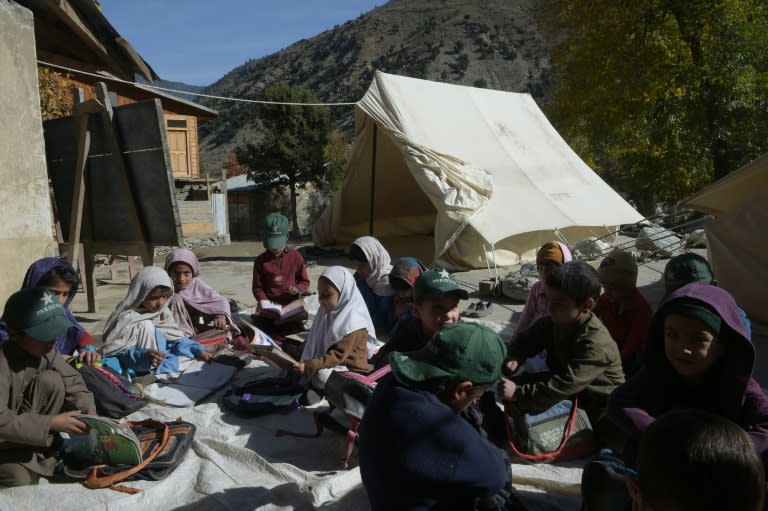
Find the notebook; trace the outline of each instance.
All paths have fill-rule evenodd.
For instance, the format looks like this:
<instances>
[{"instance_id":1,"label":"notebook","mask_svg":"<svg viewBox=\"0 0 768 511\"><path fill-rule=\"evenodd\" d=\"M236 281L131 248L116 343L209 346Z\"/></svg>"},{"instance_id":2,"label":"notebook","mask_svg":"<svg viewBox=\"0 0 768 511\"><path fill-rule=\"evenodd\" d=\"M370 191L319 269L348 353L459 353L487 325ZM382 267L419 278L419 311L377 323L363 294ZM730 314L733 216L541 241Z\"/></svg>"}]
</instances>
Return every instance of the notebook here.
<instances>
[{"instance_id":1,"label":"notebook","mask_svg":"<svg viewBox=\"0 0 768 511\"><path fill-rule=\"evenodd\" d=\"M138 465L142 460L142 451L140 442L131 429L117 420L109 418L82 414L74 417L90 426L88 432L82 435L70 434L63 446L63 456L70 466L120 465Z\"/></svg>"}]
</instances>

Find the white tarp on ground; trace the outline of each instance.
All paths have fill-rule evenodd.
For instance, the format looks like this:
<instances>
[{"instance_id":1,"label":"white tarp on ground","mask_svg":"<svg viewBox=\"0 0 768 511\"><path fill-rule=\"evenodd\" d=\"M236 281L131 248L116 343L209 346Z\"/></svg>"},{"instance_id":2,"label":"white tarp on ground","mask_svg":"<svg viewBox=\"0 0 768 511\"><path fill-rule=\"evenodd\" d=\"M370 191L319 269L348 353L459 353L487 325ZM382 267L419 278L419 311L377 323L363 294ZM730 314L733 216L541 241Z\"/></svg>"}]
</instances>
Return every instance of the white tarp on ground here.
<instances>
[{"instance_id":1,"label":"white tarp on ground","mask_svg":"<svg viewBox=\"0 0 768 511\"><path fill-rule=\"evenodd\" d=\"M732 293L738 304L745 309L751 320L768 326L768 310L765 306L765 293L768 288L768 246L766 234L768 227L768 154L766 154L725 177L683 202L680 206L714 215L715 219L704 226L707 238L708 257L719 285Z\"/></svg>"},{"instance_id":2,"label":"white tarp on ground","mask_svg":"<svg viewBox=\"0 0 768 511\"><path fill-rule=\"evenodd\" d=\"M316 439L274 436L278 429L306 432L314 432L312 409L300 409L287 415L272 415L251 419L244 419L222 411L218 403L224 390L194 408L174 408L152 405L132 415L132 419L151 417L169 421L181 417L198 427L192 448L182 464L165 480L155 482L133 481L124 484L143 490L132 496L111 490L89 490L77 483L49 483L44 481L40 485L0 490L0 511L76 510L198 510L202 511L267 510L313 510L364 511L370 508L357 469L339 470L340 461L344 448L344 437L327 431ZM513 482L520 485L520 496L531 510L578 510L581 470L577 463L566 466L513 464ZM255 361L236 375L234 383L242 384L253 379L274 374L275 370ZM357 465L356 453L351 460Z\"/></svg>"},{"instance_id":3,"label":"white tarp on ground","mask_svg":"<svg viewBox=\"0 0 768 511\"><path fill-rule=\"evenodd\" d=\"M590 236L604 237L618 225L639 222L643 217L606 184L566 144L529 95L439 83L377 72L368 91L355 108L355 138L347 181L315 225L313 234L317 245L348 244L357 237L368 233L373 188L374 218L373 235L381 239L434 235L434 257L442 266L455 270L486 267L484 247L495 245L498 265L510 265L531 257L534 250L548 240L560 239L571 244Z\"/></svg>"}]
</instances>

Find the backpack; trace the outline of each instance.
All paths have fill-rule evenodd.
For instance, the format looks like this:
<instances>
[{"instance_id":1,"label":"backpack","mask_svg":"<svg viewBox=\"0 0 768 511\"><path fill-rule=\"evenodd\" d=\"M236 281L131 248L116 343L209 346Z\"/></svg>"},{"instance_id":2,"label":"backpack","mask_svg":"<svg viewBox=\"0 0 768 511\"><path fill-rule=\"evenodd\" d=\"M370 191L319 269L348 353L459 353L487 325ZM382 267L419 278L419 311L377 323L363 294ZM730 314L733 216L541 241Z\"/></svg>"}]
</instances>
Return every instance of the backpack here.
<instances>
[{"instance_id":1,"label":"backpack","mask_svg":"<svg viewBox=\"0 0 768 511\"><path fill-rule=\"evenodd\" d=\"M347 439L344 456L342 458L342 468L348 468L349 459L357 441L359 427L366 408L375 389L376 383L382 377L391 372L391 366L388 364L366 376L358 373L347 371L335 371L331 373L323 390L326 399L330 405L329 409L314 412L314 417L316 432L312 434L299 433L282 430L277 431L277 437L286 435L307 438L316 438L327 428L345 435ZM345 413L350 422L350 426L345 426L331 416L331 412L337 408Z\"/></svg>"},{"instance_id":2,"label":"backpack","mask_svg":"<svg viewBox=\"0 0 768 511\"><path fill-rule=\"evenodd\" d=\"M183 421L180 418L172 422L162 422L152 419L125 423L131 430L139 442L142 461L136 465L104 465L85 467L80 463L72 464L65 458L58 468L65 476L83 481L83 485L90 489L110 488L120 492L134 494L141 490L116 484L124 480L161 480L170 474L183 460L192 444L196 428L193 424Z\"/></svg>"},{"instance_id":3,"label":"backpack","mask_svg":"<svg viewBox=\"0 0 768 511\"><path fill-rule=\"evenodd\" d=\"M235 386L226 392L222 399L223 406L239 416L248 418L273 413L287 413L299 407L299 399L305 391L305 386L285 378L276 377L262 379L250 382L242 386Z\"/></svg>"},{"instance_id":4,"label":"backpack","mask_svg":"<svg viewBox=\"0 0 768 511\"><path fill-rule=\"evenodd\" d=\"M137 385L130 382L107 367L89 366L83 363L80 367L76 366L88 390L93 394L98 414L104 416L112 418L122 418L144 407L147 403L142 397L142 389Z\"/></svg>"}]
</instances>

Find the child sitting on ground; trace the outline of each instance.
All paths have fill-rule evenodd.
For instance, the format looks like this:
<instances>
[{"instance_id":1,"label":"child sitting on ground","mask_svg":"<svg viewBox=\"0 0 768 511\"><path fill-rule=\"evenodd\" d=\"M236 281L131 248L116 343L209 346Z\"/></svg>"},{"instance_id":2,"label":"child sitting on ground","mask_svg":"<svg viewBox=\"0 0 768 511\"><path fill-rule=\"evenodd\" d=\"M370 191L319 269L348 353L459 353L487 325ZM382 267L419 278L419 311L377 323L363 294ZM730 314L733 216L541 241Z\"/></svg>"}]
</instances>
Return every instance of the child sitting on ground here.
<instances>
[{"instance_id":1,"label":"child sitting on ground","mask_svg":"<svg viewBox=\"0 0 768 511\"><path fill-rule=\"evenodd\" d=\"M180 330L189 338L210 328L207 323L212 323L213 327L219 329L229 328L235 334L240 332L232 320L229 302L208 285L199 277L200 271L199 261L193 252L185 248L177 248L170 252L166 259L165 268L173 282L175 293L170 301L169 307Z\"/></svg>"},{"instance_id":2,"label":"child sitting on ground","mask_svg":"<svg viewBox=\"0 0 768 511\"><path fill-rule=\"evenodd\" d=\"M637 465L637 477L626 476L627 487L638 511L760 511L763 507L765 481L763 465L748 436L737 425L717 415L696 410L682 410L665 414L648 427L640 443Z\"/></svg>"},{"instance_id":3,"label":"child sitting on ground","mask_svg":"<svg viewBox=\"0 0 768 511\"><path fill-rule=\"evenodd\" d=\"M544 290L544 282L553 268L558 267L572 260L571 252L565 244L555 241L545 243L537 252L536 259L537 270L540 280L532 285L525 305L513 332L513 337L527 329L540 318L548 315L548 304ZM538 372L546 370L546 352L542 352L529 359L526 363L526 367L529 372Z\"/></svg>"},{"instance_id":4,"label":"child sitting on ground","mask_svg":"<svg viewBox=\"0 0 768 511\"><path fill-rule=\"evenodd\" d=\"M42 288L27 288L14 293L7 301L2 318L7 325L9 340L0 347L0 487L35 484L40 476L47 477L53 475L56 460L58 433L81 434L87 432L87 426L74 417L80 413L96 414L93 396L87 389L80 375L57 351L55 344L57 337L72 327L64 308L55 295Z\"/></svg>"},{"instance_id":5,"label":"child sitting on ground","mask_svg":"<svg viewBox=\"0 0 768 511\"><path fill-rule=\"evenodd\" d=\"M414 317L413 306L413 287L415 282L426 269L422 263L413 257L403 257L396 261L388 277L390 285L394 292L393 309L395 320L395 330L400 322L408 319Z\"/></svg>"},{"instance_id":6,"label":"child sitting on ground","mask_svg":"<svg viewBox=\"0 0 768 511\"><path fill-rule=\"evenodd\" d=\"M23 281L22 288L41 287L55 295L64 308L64 312L72 326L58 336L54 342L56 348L62 355L71 356L77 350L79 360L91 366L98 361L100 357L96 350L95 344L91 336L76 320L69 309L70 305L74 299L80 284L80 280L71 264L61 257L47 257L34 262L27 271Z\"/></svg>"},{"instance_id":7,"label":"child sitting on ground","mask_svg":"<svg viewBox=\"0 0 768 511\"><path fill-rule=\"evenodd\" d=\"M652 321L647 343L645 364L635 375L613 393L609 399L607 412L612 420L636 440L658 416L673 409L694 408L710 411L729 419L742 427L751 438L764 463L768 464L768 401L760 386L752 377L755 360L755 349L746 334L733 297L724 289L704 284L689 284L672 293L660 307Z\"/></svg>"},{"instance_id":8,"label":"child sitting on ground","mask_svg":"<svg viewBox=\"0 0 768 511\"><path fill-rule=\"evenodd\" d=\"M479 509L523 510L511 492L499 495L503 487L510 489L509 463L501 451L487 442L471 424L461 417L462 413L499 378L506 349L500 338L487 327L471 323L446 325L419 351L408 353L392 352L392 373L380 380L365 411L360 428L359 445L360 473L372 510L439 509L473 510ZM492 505L487 505L489 499L498 499Z\"/></svg>"},{"instance_id":9,"label":"child sitting on ground","mask_svg":"<svg viewBox=\"0 0 768 511\"><path fill-rule=\"evenodd\" d=\"M546 349L549 371L543 373L527 374L511 379L502 378L497 389L501 400L510 403L524 413L536 413L543 412L561 401L580 396L579 404L588 415L600 445L612 445L617 441L614 429L604 417L604 410L608 396L624 379L618 347L603 324L592 312L600 291L600 283L596 270L586 263L577 261L553 268L546 280L544 289L548 303L549 315L538 320L528 329L520 333L509 345L509 353L505 371L510 375L528 358Z\"/></svg>"},{"instance_id":10,"label":"child sitting on ground","mask_svg":"<svg viewBox=\"0 0 768 511\"><path fill-rule=\"evenodd\" d=\"M265 252L255 258L254 263L252 282L252 292L257 301L257 311L261 312L268 303L272 302L281 306L300 309L297 313L283 319L272 320L265 316L261 316L275 325L281 325L287 323L302 322L308 318L301 296L308 291L310 283L307 273L304 260L300 253L287 247L289 224L286 217L278 213L271 213L266 217L264 242ZM270 325L263 325L269 329Z\"/></svg>"},{"instance_id":11,"label":"child sitting on ground","mask_svg":"<svg viewBox=\"0 0 768 511\"><path fill-rule=\"evenodd\" d=\"M349 251L349 257L355 270L354 277L357 286L363 298L374 325L377 329L387 332L394 326L395 317L393 312L394 304L394 291L389 282L389 275L392 269L390 262L390 255L377 239L369 236L357 238L352 244Z\"/></svg>"},{"instance_id":12,"label":"child sitting on ground","mask_svg":"<svg viewBox=\"0 0 768 511\"><path fill-rule=\"evenodd\" d=\"M374 328L364 302L349 271L340 266L332 266L323 272L318 281L318 299L320 307L310 330L300 362L293 366L293 371L306 377L316 389L323 389L327 380L333 371L341 371L350 370L369 371L368 358L378 344Z\"/></svg>"},{"instance_id":13,"label":"child sitting on ground","mask_svg":"<svg viewBox=\"0 0 768 511\"><path fill-rule=\"evenodd\" d=\"M665 296L687 284L695 282L717 286L718 285L711 267L708 261L703 256L690 252L672 258L668 261L664 271L664 276ZM747 337L751 339L751 323L745 311L739 307L739 314L744 325Z\"/></svg>"},{"instance_id":14,"label":"child sitting on ground","mask_svg":"<svg viewBox=\"0 0 768 511\"><path fill-rule=\"evenodd\" d=\"M400 322L393 331L390 340L381 348L373 359L374 366L378 369L389 363L390 354L395 351L404 352L409 352L421 349L434 334L445 324L455 323L460 320L459 306L460 300L468 298L468 292L460 288L458 283L451 274L444 270L427 270L415 282L413 287L414 307L414 317Z\"/></svg>"},{"instance_id":15,"label":"child sitting on ground","mask_svg":"<svg viewBox=\"0 0 768 511\"><path fill-rule=\"evenodd\" d=\"M600 264L598 273L605 292L598 299L594 312L606 327L618 345L625 374L636 365L638 356L645 341L653 312L651 306L636 287L638 271L638 267L632 254L626 251L615 251L605 257Z\"/></svg>"},{"instance_id":16,"label":"child sitting on ground","mask_svg":"<svg viewBox=\"0 0 768 511\"><path fill-rule=\"evenodd\" d=\"M186 337L177 325L169 308L169 301L173 295L173 284L169 276L163 269L155 267L144 267L131 282L126 298L118 304L113 312L106 321L103 336L104 343L100 350L104 358L103 362L119 373L130 376L150 372L157 374L179 371L178 355L207 361L213 358L202 345Z\"/></svg>"}]
</instances>

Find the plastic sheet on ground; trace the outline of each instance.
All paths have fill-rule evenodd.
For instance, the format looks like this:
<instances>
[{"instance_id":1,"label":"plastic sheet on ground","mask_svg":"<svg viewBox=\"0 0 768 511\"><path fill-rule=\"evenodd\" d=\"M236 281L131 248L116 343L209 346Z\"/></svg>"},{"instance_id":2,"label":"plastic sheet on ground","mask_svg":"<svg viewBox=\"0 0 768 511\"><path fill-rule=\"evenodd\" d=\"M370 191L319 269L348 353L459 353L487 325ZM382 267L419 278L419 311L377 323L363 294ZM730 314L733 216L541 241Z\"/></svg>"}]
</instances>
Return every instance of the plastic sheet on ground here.
<instances>
[{"instance_id":1,"label":"plastic sheet on ground","mask_svg":"<svg viewBox=\"0 0 768 511\"><path fill-rule=\"evenodd\" d=\"M355 452L351 460L352 470L339 469L346 439L340 435L327 431L315 439L275 435L278 429L309 433L315 431L311 408L297 410L285 415L276 414L250 419L241 418L219 407L219 401L225 390L221 390L193 408L177 408L152 404L130 416L134 420L150 417L170 421L180 417L197 425L197 430L192 448L178 468L162 481L131 481L123 484L141 489L139 493L131 495L108 489L90 490L77 483L42 482L38 485L0 490L0 510L87 510L133 511L137 509L221 511L248 510L336 510L363 511L370 508L361 482ZM578 510L581 469L575 466L531 465L513 464L513 482L521 491L521 497L531 510ZM263 362L253 361L235 376L233 383L238 384L275 374L276 369L265 366Z\"/></svg>"}]
</instances>

